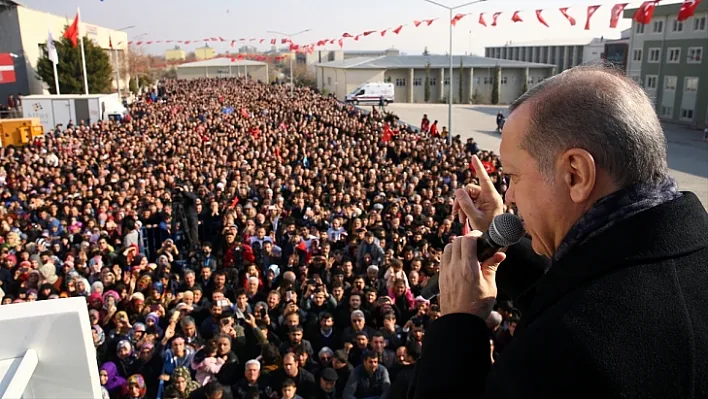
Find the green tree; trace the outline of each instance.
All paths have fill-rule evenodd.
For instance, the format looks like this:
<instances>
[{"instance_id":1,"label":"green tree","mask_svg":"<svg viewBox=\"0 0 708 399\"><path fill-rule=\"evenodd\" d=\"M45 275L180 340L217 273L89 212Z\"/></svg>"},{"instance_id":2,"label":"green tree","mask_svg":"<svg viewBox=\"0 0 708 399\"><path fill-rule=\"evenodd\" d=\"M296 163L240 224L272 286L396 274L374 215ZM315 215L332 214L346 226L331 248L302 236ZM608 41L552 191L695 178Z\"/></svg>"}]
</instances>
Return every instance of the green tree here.
<instances>
[{"instance_id":1,"label":"green tree","mask_svg":"<svg viewBox=\"0 0 708 399\"><path fill-rule=\"evenodd\" d=\"M499 103L499 90L501 70L500 66L496 66L494 74L492 91L491 96L491 103L495 105Z\"/></svg>"},{"instance_id":2,"label":"green tree","mask_svg":"<svg viewBox=\"0 0 708 399\"><path fill-rule=\"evenodd\" d=\"M137 81L135 77L131 77L129 81L129 88L130 92L135 93L139 92L138 91L138 85Z\"/></svg>"},{"instance_id":3,"label":"green tree","mask_svg":"<svg viewBox=\"0 0 708 399\"><path fill-rule=\"evenodd\" d=\"M426 103L430 101L431 90L430 89L430 79L431 67L430 62L427 62L425 66L425 77L424 96L424 100Z\"/></svg>"},{"instance_id":4,"label":"green tree","mask_svg":"<svg viewBox=\"0 0 708 399\"><path fill-rule=\"evenodd\" d=\"M83 79L83 72L80 45L74 48L69 39L63 37L59 40L54 40L58 56L57 70L61 94L84 94ZM99 94L112 92L113 71L110 59L107 53L88 38L83 37L85 53L88 84L90 93ZM38 77L47 84L50 93L56 94L52 61L48 57L46 42L42 47L42 52L38 61L37 68Z\"/></svg>"}]
</instances>

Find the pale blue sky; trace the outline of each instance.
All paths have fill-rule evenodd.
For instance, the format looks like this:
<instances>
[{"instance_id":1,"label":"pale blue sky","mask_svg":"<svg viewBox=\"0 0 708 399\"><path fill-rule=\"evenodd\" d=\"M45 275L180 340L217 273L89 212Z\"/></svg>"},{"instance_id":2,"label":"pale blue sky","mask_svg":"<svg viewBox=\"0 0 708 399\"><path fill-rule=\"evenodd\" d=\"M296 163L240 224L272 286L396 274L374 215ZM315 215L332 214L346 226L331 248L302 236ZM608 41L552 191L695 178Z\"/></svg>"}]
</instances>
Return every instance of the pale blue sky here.
<instances>
[{"instance_id":1,"label":"pale blue sky","mask_svg":"<svg viewBox=\"0 0 708 399\"><path fill-rule=\"evenodd\" d=\"M322 39L338 38L345 32L357 34L367 30L378 30L406 24L399 36L388 33L383 38L377 33L357 41L346 40L345 49L372 50L393 47L409 53L421 53L426 45L432 53L446 53L448 46L448 11L420 0L263 0L257 1L227 0L103 0L20 0L25 6L73 18L77 6L81 7L82 19L89 23L116 29L131 25L137 26L129 31L129 37L144 33L149 34L139 40L184 40L220 36L227 39L244 37L271 38L267 31L295 32L309 28L313 31L300 35L295 42L306 44ZM618 38L622 29L630 26L630 20L621 20L617 29L609 29L610 9L618 0L490 0L455 11L472 13L459 22L454 30L454 53L474 52L483 53L484 46L501 45L508 41L519 42L549 39L605 37ZM488 25L495 11L502 11L497 28L480 26L477 21L479 13L484 11ZM602 5L591 19L591 31L583 30L588 5ZM571 7L569 12L578 22L572 28L558 10L559 7ZM429 27L413 27L412 20L440 17ZM544 16L551 28L546 28L536 20L535 9L544 9ZM514 10L522 10L523 23L514 23L510 20ZM144 47L160 54L168 45ZM454 6L466 1L438 0L443 4ZM642 1L630 1L628 7L638 7ZM214 47L228 49L229 42ZM188 49L196 46L192 44L183 48ZM267 42L259 47L266 49Z\"/></svg>"}]
</instances>

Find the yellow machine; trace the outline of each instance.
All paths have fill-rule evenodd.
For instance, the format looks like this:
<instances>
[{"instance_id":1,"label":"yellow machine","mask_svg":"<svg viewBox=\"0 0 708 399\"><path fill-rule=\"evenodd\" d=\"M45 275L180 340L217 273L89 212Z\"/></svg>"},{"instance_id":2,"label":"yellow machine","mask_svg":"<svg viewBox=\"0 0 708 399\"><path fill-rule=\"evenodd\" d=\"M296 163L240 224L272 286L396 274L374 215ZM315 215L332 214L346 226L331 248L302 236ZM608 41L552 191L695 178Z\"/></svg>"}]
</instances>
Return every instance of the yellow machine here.
<instances>
[{"instance_id":1,"label":"yellow machine","mask_svg":"<svg viewBox=\"0 0 708 399\"><path fill-rule=\"evenodd\" d=\"M0 119L0 140L3 147L13 146L18 147L26 145L33 141L36 137L44 135L44 130L40 122L39 118L25 118L23 119Z\"/></svg>"}]
</instances>

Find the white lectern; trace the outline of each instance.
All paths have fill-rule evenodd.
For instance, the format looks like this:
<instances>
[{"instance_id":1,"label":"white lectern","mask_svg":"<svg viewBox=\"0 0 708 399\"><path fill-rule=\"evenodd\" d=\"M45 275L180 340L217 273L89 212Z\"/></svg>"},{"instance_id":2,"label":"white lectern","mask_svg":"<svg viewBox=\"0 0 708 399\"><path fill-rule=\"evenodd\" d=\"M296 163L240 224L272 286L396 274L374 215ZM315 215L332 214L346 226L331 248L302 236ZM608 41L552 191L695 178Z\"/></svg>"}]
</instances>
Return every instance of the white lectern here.
<instances>
[{"instance_id":1,"label":"white lectern","mask_svg":"<svg viewBox=\"0 0 708 399\"><path fill-rule=\"evenodd\" d=\"M101 399L100 381L85 298L68 298L6 305L0 306L0 399Z\"/></svg>"}]
</instances>

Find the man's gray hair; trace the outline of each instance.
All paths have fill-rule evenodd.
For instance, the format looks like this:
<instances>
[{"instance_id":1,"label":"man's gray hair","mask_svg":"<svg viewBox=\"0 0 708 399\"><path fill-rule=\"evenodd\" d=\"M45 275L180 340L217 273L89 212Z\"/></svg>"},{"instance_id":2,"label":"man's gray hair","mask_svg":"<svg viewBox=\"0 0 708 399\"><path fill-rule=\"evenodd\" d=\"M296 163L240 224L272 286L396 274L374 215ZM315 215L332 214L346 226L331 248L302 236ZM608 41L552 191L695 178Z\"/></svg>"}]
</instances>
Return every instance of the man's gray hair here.
<instances>
[{"instance_id":1,"label":"man's gray hair","mask_svg":"<svg viewBox=\"0 0 708 399\"><path fill-rule=\"evenodd\" d=\"M185 316L181 319L180 324L182 326L186 326L194 324L196 324L195 320L193 317L189 316Z\"/></svg>"},{"instance_id":2,"label":"man's gray hair","mask_svg":"<svg viewBox=\"0 0 708 399\"><path fill-rule=\"evenodd\" d=\"M592 155L598 167L607 171L617 185L624 187L641 182L658 182L668 177L666 139L652 102L640 86L611 67L592 65L572 68L545 80L527 91L510 106L510 113L526 102L530 107L531 123L520 144L539 164L540 171L549 182L553 178L556 156L572 148L582 148Z\"/></svg>"},{"instance_id":3,"label":"man's gray hair","mask_svg":"<svg viewBox=\"0 0 708 399\"><path fill-rule=\"evenodd\" d=\"M256 366L256 367L259 371L261 368L261 364L258 360L254 359L251 359L245 363L245 368L247 368L250 366Z\"/></svg>"}]
</instances>

